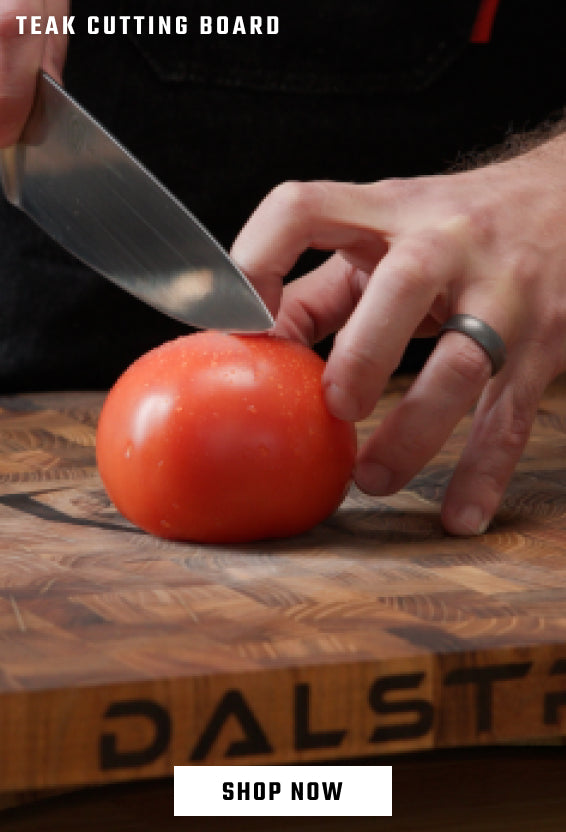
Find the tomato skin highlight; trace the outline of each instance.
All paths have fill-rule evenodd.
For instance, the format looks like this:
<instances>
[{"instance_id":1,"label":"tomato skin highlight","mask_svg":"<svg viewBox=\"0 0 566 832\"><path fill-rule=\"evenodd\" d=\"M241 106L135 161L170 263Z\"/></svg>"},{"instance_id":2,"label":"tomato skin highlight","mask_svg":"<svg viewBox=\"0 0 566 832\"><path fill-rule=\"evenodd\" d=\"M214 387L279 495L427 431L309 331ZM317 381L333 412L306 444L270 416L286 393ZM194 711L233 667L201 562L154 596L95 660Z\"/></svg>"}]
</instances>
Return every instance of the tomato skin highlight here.
<instances>
[{"instance_id":1,"label":"tomato skin highlight","mask_svg":"<svg viewBox=\"0 0 566 832\"><path fill-rule=\"evenodd\" d=\"M236 543L303 533L332 513L342 501L351 478L356 452L355 427L332 416L324 403L321 380L324 363L315 352L295 342L268 335L236 335L207 331L184 336L157 347L136 360L121 376L107 396L98 423L96 444L98 469L106 490L119 511L137 526L159 537L197 542Z\"/></svg>"}]
</instances>

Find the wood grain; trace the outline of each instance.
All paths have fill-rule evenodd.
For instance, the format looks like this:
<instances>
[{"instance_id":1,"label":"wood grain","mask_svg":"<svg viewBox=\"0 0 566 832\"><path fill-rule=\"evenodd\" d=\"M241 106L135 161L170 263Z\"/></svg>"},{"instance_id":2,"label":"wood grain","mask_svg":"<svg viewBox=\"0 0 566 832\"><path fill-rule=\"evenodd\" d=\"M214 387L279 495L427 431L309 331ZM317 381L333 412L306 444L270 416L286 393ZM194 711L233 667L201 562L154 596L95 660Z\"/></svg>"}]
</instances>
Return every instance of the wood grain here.
<instances>
[{"instance_id":1,"label":"wood grain","mask_svg":"<svg viewBox=\"0 0 566 832\"><path fill-rule=\"evenodd\" d=\"M444 534L438 518L439 502L470 425L466 419L434 461L403 491L387 499L369 498L353 488L338 513L309 533L293 539L230 547L169 543L133 528L109 503L96 472L94 450L96 419L104 396L93 393L44 394L0 399L0 747L11 751L0 756L0 787L7 791L157 777L170 774L175 763L268 763L356 757L360 755L562 736L566 731L566 385L563 379L550 388L541 405L531 439L492 529L480 539L455 539ZM396 380L372 417L359 427L362 439L402 393L409 381Z\"/></svg>"}]
</instances>

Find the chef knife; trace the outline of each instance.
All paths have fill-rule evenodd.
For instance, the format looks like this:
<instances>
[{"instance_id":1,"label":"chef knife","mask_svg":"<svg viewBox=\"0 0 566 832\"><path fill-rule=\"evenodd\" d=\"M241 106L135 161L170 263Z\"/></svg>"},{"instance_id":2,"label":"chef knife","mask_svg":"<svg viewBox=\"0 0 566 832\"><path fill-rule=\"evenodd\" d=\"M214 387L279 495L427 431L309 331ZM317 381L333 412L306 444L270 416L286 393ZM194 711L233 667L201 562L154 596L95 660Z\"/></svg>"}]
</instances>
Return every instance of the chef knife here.
<instances>
[{"instance_id":1,"label":"chef knife","mask_svg":"<svg viewBox=\"0 0 566 832\"><path fill-rule=\"evenodd\" d=\"M33 109L18 143L0 152L0 165L4 192L8 200L21 209L58 243L86 264L124 289L173 318L196 327L244 332L263 331L273 326L273 319L257 292L219 244L206 229L163 185L46 73L40 73Z\"/></svg>"}]
</instances>

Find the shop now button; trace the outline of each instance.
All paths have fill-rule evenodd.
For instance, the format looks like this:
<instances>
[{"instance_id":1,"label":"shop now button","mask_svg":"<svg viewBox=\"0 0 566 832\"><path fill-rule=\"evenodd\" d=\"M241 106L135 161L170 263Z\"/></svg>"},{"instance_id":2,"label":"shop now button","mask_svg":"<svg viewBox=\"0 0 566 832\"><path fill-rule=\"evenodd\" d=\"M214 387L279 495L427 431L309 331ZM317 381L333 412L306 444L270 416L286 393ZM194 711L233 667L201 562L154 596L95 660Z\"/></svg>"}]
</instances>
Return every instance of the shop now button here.
<instances>
[{"instance_id":1,"label":"shop now button","mask_svg":"<svg viewBox=\"0 0 566 832\"><path fill-rule=\"evenodd\" d=\"M392 766L314 766L176 766L174 783L175 803L174 812L176 816L323 816L392 816Z\"/></svg>"}]
</instances>

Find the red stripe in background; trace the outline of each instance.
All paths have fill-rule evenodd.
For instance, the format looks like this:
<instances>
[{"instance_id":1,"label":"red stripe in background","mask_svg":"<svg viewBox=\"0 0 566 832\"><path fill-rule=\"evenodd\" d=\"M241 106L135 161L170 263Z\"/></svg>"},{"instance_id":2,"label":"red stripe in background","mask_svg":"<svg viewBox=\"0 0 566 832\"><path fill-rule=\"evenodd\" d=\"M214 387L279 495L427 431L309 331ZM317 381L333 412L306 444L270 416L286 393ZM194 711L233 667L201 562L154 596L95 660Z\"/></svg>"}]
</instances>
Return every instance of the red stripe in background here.
<instances>
[{"instance_id":1,"label":"red stripe in background","mask_svg":"<svg viewBox=\"0 0 566 832\"><path fill-rule=\"evenodd\" d=\"M481 0L476 19L471 33L470 40L471 43L488 43L490 40L493 26L497 10L499 4L499 0Z\"/></svg>"}]
</instances>

